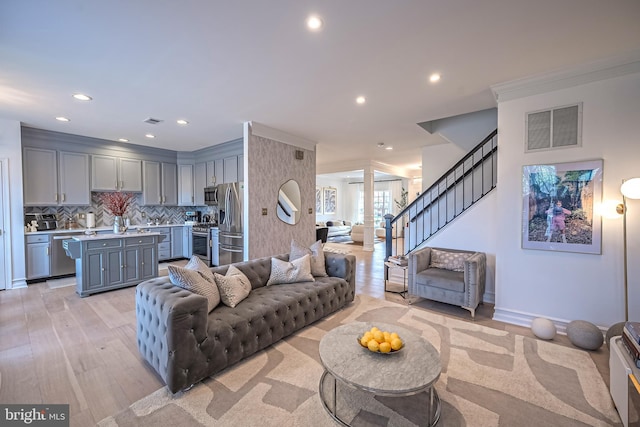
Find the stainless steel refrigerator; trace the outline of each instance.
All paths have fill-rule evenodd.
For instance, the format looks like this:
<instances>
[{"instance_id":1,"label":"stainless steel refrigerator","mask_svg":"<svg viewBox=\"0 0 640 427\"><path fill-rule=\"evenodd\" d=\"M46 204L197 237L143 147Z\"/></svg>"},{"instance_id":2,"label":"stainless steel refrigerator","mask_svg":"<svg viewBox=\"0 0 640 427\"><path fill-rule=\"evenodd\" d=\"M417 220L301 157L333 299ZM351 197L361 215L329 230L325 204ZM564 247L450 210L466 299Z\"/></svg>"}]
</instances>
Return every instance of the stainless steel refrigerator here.
<instances>
[{"instance_id":1,"label":"stainless steel refrigerator","mask_svg":"<svg viewBox=\"0 0 640 427\"><path fill-rule=\"evenodd\" d=\"M218 185L219 238L219 265L224 265L233 263L243 261L244 247L243 228L243 194L244 188L243 183L236 182Z\"/></svg>"}]
</instances>

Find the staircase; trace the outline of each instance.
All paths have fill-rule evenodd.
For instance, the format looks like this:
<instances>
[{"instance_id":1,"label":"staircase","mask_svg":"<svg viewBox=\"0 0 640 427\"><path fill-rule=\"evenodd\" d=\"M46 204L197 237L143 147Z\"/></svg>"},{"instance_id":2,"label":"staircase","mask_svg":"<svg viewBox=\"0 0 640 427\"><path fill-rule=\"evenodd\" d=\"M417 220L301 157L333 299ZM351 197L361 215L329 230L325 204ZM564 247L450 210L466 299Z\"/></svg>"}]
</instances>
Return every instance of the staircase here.
<instances>
[{"instance_id":1,"label":"staircase","mask_svg":"<svg viewBox=\"0 0 640 427\"><path fill-rule=\"evenodd\" d=\"M386 249L385 260L392 255L398 256L405 255L418 247L495 188L497 177L497 130L495 130L443 175L429 188L420 195L408 206L395 217L389 214L385 215L386 223Z\"/></svg>"}]
</instances>

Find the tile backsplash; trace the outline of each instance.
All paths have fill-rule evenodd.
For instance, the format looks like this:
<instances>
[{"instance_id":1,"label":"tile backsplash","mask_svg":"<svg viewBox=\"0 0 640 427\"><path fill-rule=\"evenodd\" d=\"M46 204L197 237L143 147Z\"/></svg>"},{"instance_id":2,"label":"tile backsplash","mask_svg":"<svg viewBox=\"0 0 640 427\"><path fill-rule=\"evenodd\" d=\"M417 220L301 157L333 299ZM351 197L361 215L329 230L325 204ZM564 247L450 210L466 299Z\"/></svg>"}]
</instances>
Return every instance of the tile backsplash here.
<instances>
[{"instance_id":1,"label":"tile backsplash","mask_svg":"<svg viewBox=\"0 0 640 427\"><path fill-rule=\"evenodd\" d=\"M133 200L129 209L127 215L132 225L146 224L148 220L158 218L161 223L182 223L185 219L185 211L200 211L203 215L208 214L212 216L217 215L217 207L213 206L202 206L196 207L178 206L146 206L142 205L142 194L138 192ZM80 218L80 214L91 212L95 213L96 223L96 227L109 226L113 224L113 216L104 209L100 200L100 196L104 193L96 192L91 192L91 206L64 206L42 207L25 207L25 213L35 213L56 214L60 228L66 219L75 219L80 227L85 227L85 220Z\"/></svg>"}]
</instances>

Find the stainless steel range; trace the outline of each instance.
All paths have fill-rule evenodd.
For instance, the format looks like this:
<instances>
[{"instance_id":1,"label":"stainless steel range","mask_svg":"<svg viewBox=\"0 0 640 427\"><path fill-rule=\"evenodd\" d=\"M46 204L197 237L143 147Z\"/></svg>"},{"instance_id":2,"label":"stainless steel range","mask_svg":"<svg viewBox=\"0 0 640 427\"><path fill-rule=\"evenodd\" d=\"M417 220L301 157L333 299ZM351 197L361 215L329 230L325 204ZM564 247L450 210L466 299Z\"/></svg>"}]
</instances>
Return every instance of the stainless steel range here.
<instances>
[{"instance_id":1,"label":"stainless steel range","mask_svg":"<svg viewBox=\"0 0 640 427\"><path fill-rule=\"evenodd\" d=\"M216 223L199 223L192 226L192 241L193 255L197 256L205 262L209 266L215 266L219 265L218 250L218 243L217 236L218 228ZM214 240L214 233L215 235L215 243Z\"/></svg>"}]
</instances>

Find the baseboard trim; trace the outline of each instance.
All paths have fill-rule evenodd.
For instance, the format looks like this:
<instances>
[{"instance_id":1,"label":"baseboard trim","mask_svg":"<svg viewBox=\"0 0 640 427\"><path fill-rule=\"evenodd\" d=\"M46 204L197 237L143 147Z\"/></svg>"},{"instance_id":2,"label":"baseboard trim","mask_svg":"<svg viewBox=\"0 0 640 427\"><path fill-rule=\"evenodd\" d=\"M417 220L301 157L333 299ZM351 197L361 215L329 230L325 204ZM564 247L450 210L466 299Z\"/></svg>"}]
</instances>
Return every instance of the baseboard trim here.
<instances>
[{"instance_id":1,"label":"baseboard trim","mask_svg":"<svg viewBox=\"0 0 640 427\"><path fill-rule=\"evenodd\" d=\"M28 286L26 279L15 279L12 281L12 285L11 289L27 288Z\"/></svg>"},{"instance_id":2,"label":"baseboard trim","mask_svg":"<svg viewBox=\"0 0 640 427\"><path fill-rule=\"evenodd\" d=\"M495 293L493 292L485 292L483 296L483 302L486 303L495 305Z\"/></svg>"},{"instance_id":3,"label":"baseboard trim","mask_svg":"<svg viewBox=\"0 0 640 427\"><path fill-rule=\"evenodd\" d=\"M538 315L514 310L502 309L495 306L493 320L524 327L530 328L532 323L535 318L542 317L547 318L553 322L556 327L558 333L564 335L566 334L566 327L570 321L565 319L551 318L542 315Z\"/></svg>"}]
</instances>

